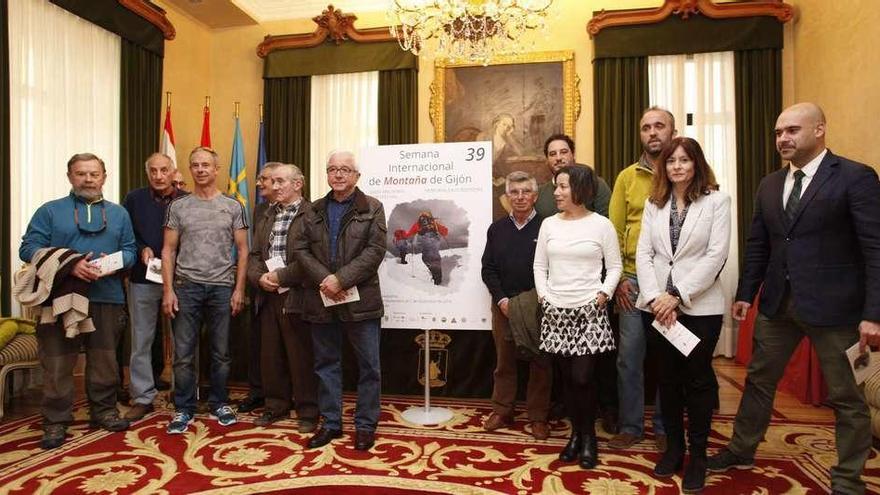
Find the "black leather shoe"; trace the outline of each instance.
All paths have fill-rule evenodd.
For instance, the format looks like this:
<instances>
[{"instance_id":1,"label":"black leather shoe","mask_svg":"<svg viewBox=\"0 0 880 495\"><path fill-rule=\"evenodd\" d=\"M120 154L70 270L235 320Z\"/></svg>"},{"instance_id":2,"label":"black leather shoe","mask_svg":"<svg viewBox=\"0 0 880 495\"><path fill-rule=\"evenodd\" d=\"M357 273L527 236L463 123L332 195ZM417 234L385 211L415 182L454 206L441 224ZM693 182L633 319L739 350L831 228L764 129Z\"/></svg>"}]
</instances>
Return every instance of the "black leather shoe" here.
<instances>
[{"instance_id":1,"label":"black leather shoe","mask_svg":"<svg viewBox=\"0 0 880 495\"><path fill-rule=\"evenodd\" d=\"M265 399L256 397L249 396L239 403L237 407L237 412L243 413L247 413L252 411L265 405Z\"/></svg>"},{"instance_id":2,"label":"black leather shoe","mask_svg":"<svg viewBox=\"0 0 880 495\"><path fill-rule=\"evenodd\" d=\"M754 460L747 458L738 456L726 448L724 448L716 454L708 458L707 463L707 470L711 472L724 472L731 469L737 469L744 470L751 469L754 465Z\"/></svg>"},{"instance_id":3,"label":"black leather shoe","mask_svg":"<svg viewBox=\"0 0 880 495\"><path fill-rule=\"evenodd\" d=\"M584 469L593 469L597 465L598 459L598 455L597 440L595 435L583 435L581 447L579 454L579 466Z\"/></svg>"},{"instance_id":4,"label":"black leather shoe","mask_svg":"<svg viewBox=\"0 0 880 495\"><path fill-rule=\"evenodd\" d=\"M322 427L309 441L307 445L308 448L316 448L324 446L334 439L342 437L342 431L324 428Z\"/></svg>"},{"instance_id":5,"label":"black leather shoe","mask_svg":"<svg viewBox=\"0 0 880 495\"><path fill-rule=\"evenodd\" d=\"M40 445L41 448L47 450L59 447L65 442L66 430L66 426L62 424L51 424L43 426L44 433Z\"/></svg>"},{"instance_id":6,"label":"black leather shoe","mask_svg":"<svg viewBox=\"0 0 880 495\"><path fill-rule=\"evenodd\" d=\"M128 429L130 424L128 420L122 418L115 412L111 412L100 418L94 418L90 420L90 427L95 428L100 428L112 432L120 432Z\"/></svg>"},{"instance_id":7,"label":"black leather shoe","mask_svg":"<svg viewBox=\"0 0 880 495\"><path fill-rule=\"evenodd\" d=\"M707 461L705 456L692 456L685 470L682 482L682 493L700 493L705 486L706 469Z\"/></svg>"},{"instance_id":8,"label":"black leather shoe","mask_svg":"<svg viewBox=\"0 0 880 495\"><path fill-rule=\"evenodd\" d=\"M658 478L668 478L672 476L683 467L684 457L683 452L677 451L673 452L672 449L668 449L655 466L653 472L654 476Z\"/></svg>"},{"instance_id":9,"label":"black leather shoe","mask_svg":"<svg viewBox=\"0 0 880 495\"><path fill-rule=\"evenodd\" d=\"M581 448L582 438L580 433L573 430L568 442L560 453L559 456L559 460L566 462L572 462L578 458L578 454Z\"/></svg>"},{"instance_id":10,"label":"black leather shoe","mask_svg":"<svg viewBox=\"0 0 880 495\"><path fill-rule=\"evenodd\" d=\"M283 413L265 410L259 418L254 421L254 425L259 426L267 426L275 422L289 418L289 412L285 412Z\"/></svg>"},{"instance_id":11,"label":"black leather shoe","mask_svg":"<svg viewBox=\"0 0 880 495\"><path fill-rule=\"evenodd\" d=\"M368 450L374 446L375 440L375 431L357 430L355 438L355 450L364 451Z\"/></svg>"}]
</instances>

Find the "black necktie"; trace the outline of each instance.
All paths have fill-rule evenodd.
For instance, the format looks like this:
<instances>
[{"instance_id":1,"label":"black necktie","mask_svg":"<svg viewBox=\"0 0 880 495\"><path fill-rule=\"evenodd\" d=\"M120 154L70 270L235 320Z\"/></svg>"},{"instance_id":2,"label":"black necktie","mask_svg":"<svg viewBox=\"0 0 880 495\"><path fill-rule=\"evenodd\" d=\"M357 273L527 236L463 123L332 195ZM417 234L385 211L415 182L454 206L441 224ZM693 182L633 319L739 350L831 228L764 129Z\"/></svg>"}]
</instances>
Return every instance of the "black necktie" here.
<instances>
[{"instance_id":1,"label":"black necktie","mask_svg":"<svg viewBox=\"0 0 880 495\"><path fill-rule=\"evenodd\" d=\"M799 203L802 190L802 182L805 174L802 170L798 170L793 173L795 181L786 203L785 208L785 213L789 222L792 222Z\"/></svg>"}]
</instances>

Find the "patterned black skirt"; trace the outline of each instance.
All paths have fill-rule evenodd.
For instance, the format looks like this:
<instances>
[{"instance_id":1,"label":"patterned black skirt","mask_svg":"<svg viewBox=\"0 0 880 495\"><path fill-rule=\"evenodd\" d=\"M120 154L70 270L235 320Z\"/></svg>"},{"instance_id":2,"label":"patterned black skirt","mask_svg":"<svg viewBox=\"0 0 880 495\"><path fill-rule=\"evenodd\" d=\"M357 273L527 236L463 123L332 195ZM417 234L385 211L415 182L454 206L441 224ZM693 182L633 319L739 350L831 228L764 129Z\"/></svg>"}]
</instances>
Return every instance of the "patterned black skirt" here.
<instances>
[{"instance_id":1,"label":"patterned black skirt","mask_svg":"<svg viewBox=\"0 0 880 495\"><path fill-rule=\"evenodd\" d=\"M566 356L579 356L589 354L596 354L616 349L613 334L608 317L607 309L598 305L597 300L592 301L585 305L573 308L557 308L545 300L542 303L543 314L541 326L541 338L540 349L548 353L559 354Z\"/></svg>"}]
</instances>

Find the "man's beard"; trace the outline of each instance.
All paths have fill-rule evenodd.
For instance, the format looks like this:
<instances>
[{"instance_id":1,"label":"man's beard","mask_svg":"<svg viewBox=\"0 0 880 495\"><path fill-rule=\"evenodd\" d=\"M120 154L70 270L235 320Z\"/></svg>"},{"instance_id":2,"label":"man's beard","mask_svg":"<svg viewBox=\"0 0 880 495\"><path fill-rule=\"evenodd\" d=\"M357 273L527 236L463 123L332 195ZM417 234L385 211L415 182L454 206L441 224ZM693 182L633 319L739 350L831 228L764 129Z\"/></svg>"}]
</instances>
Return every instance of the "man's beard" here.
<instances>
[{"instance_id":1,"label":"man's beard","mask_svg":"<svg viewBox=\"0 0 880 495\"><path fill-rule=\"evenodd\" d=\"M96 191L92 189L82 188L74 188L74 194L79 197L85 200L90 202L98 200L102 198L102 192L100 189Z\"/></svg>"}]
</instances>

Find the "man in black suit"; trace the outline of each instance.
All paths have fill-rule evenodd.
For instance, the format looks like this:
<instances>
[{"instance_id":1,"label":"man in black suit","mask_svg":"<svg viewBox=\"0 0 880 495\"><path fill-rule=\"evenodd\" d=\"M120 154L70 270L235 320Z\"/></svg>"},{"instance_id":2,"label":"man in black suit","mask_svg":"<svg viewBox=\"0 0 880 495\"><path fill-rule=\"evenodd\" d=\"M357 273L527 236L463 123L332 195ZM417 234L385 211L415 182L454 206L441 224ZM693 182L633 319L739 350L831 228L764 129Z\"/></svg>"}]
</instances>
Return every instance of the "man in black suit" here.
<instances>
[{"instance_id":1,"label":"man in black suit","mask_svg":"<svg viewBox=\"0 0 880 495\"><path fill-rule=\"evenodd\" d=\"M775 390L794 348L807 335L815 346L829 390L828 401L835 410L838 465L831 469L833 493L862 494L866 490L861 475L871 446L870 419L863 393L855 382L844 351L858 342L863 347L880 343L880 183L873 168L835 155L825 148L826 121L822 110L813 103L799 103L784 110L776 122L776 148L788 165L764 178L759 186L743 271L732 312L736 320L743 320L759 288L763 285L754 336L754 351L729 446L708 460L708 471L752 468L755 451L769 424Z\"/></svg>"}]
</instances>

